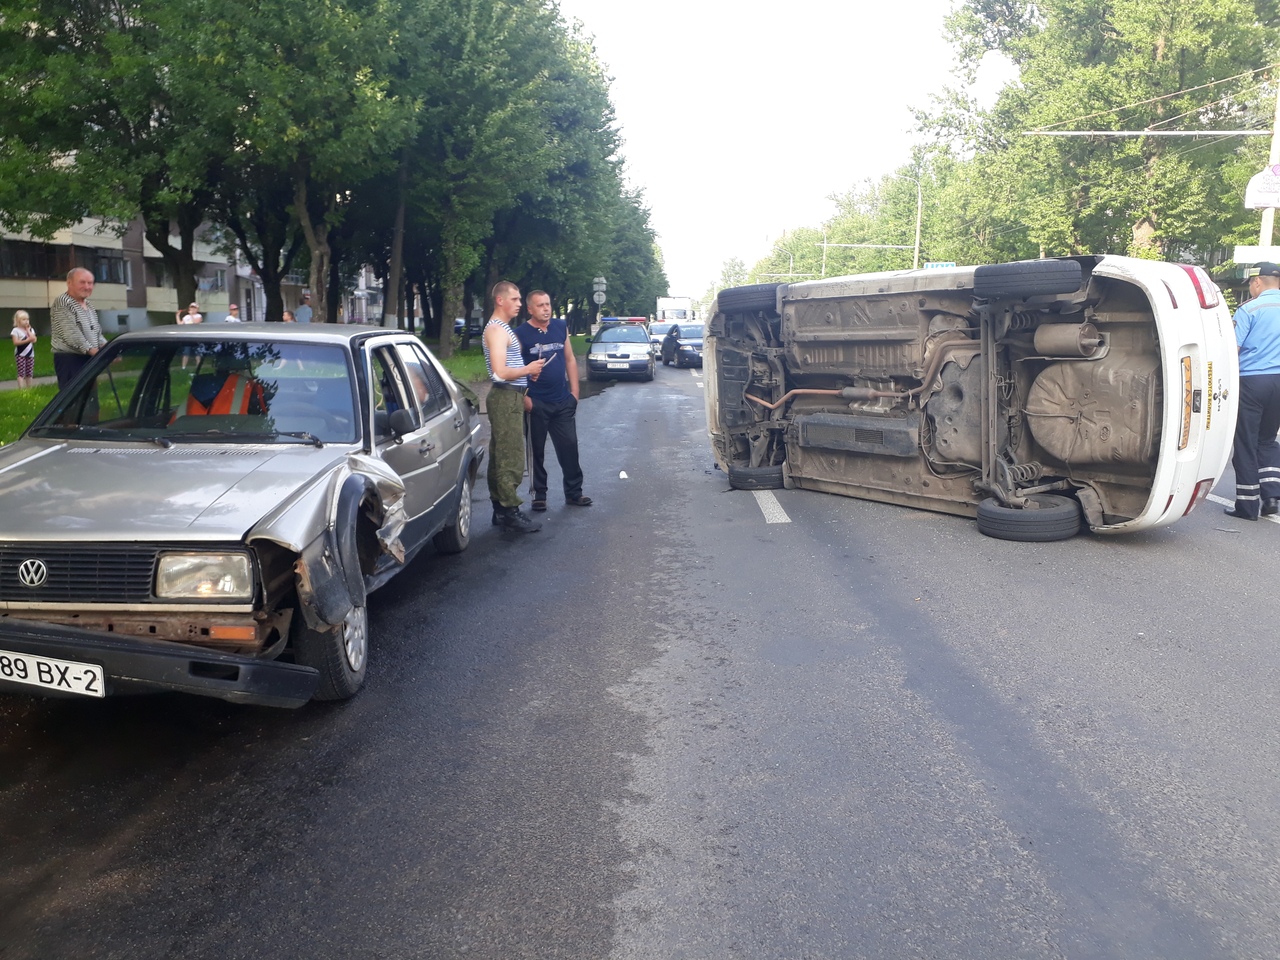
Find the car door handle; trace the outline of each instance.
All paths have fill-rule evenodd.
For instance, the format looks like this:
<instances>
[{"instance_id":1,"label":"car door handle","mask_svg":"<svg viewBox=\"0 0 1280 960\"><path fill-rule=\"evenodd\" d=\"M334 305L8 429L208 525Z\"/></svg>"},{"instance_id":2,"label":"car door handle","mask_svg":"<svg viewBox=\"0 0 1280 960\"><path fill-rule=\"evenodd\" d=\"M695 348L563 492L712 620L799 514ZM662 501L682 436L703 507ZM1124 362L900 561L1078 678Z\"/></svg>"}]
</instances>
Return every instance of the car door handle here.
<instances>
[{"instance_id":1,"label":"car door handle","mask_svg":"<svg viewBox=\"0 0 1280 960\"><path fill-rule=\"evenodd\" d=\"M419 443L419 451L422 456L426 456L436 449L436 445L425 439Z\"/></svg>"},{"instance_id":2,"label":"car door handle","mask_svg":"<svg viewBox=\"0 0 1280 960\"><path fill-rule=\"evenodd\" d=\"M453 422L454 429L461 429L464 425L464 421L460 418L456 418Z\"/></svg>"}]
</instances>

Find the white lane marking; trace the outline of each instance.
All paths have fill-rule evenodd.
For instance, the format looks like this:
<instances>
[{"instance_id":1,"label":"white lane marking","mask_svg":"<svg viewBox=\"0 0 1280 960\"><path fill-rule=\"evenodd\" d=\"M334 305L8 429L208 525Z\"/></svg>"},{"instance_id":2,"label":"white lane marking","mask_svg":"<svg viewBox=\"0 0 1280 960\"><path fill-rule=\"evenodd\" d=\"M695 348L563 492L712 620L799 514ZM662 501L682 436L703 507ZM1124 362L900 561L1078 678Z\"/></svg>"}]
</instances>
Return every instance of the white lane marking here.
<instances>
[{"instance_id":1,"label":"white lane marking","mask_svg":"<svg viewBox=\"0 0 1280 960\"><path fill-rule=\"evenodd\" d=\"M1213 494L1208 494L1206 499L1224 506L1234 508L1235 504L1234 500L1223 498ZM1270 516L1260 517L1260 519L1276 523L1280 523L1280 515L1272 515Z\"/></svg>"},{"instance_id":2,"label":"white lane marking","mask_svg":"<svg viewBox=\"0 0 1280 960\"><path fill-rule=\"evenodd\" d=\"M764 516L767 523L791 523L790 519L772 491L755 491L754 496Z\"/></svg>"},{"instance_id":3,"label":"white lane marking","mask_svg":"<svg viewBox=\"0 0 1280 960\"><path fill-rule=\"evenodd\" d=\"M624 471L620 471L619 478L623 480L629 479L627 473Z\"/></svg>"}]
</instances>

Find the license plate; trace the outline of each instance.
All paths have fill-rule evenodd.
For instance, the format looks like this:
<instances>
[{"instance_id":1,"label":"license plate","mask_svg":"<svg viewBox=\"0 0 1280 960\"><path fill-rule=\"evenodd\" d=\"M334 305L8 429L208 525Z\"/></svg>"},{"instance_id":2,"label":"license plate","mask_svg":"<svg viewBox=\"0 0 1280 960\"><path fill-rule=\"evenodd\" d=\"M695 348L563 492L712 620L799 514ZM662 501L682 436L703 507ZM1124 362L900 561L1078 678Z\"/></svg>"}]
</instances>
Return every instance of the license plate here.
<instances>
[{"instance_id":1,"label":"license plate","mask_svg":"<svg viewBox=\"0 0 1280 960\"><path fill-rule=\"evenodd\" d=\"M28 654L0 650L0 679L34 686L46 689L96 697L105 697L104 673L101 667L91 664L66 661Z\"/></svg>"},{"instance_id":2,"label":"license plate","mask_svg":"<svg viewBox=\"0 0 1280 960\"><path fill-rule=\"evenodd\" d=\"M607 362L607 369L629 369L630 364L626 362Z\"/></svg>"}]
</instances>

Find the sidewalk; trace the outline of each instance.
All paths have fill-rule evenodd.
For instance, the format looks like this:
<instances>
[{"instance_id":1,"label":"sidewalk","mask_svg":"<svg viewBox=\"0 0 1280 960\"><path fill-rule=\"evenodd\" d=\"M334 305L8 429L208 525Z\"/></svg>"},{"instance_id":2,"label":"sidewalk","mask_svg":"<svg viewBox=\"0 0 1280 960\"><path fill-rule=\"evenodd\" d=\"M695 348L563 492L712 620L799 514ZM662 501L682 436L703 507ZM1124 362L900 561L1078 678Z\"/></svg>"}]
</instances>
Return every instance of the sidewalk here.
<instances>
[{"instance_id":1,"label":"sidewalk","mask_svg":"<svg viewBox=\"0 0 1280 960\"><path fill-rule=\"evenodd\" d=\"M37 377L33 378L33 384L40 385L57 384L56 376L45 376L43 377ZM19 388L16 380L9 380L7 381L0 381L0 391L14 390Z\"/></svg>"}]
</instances>

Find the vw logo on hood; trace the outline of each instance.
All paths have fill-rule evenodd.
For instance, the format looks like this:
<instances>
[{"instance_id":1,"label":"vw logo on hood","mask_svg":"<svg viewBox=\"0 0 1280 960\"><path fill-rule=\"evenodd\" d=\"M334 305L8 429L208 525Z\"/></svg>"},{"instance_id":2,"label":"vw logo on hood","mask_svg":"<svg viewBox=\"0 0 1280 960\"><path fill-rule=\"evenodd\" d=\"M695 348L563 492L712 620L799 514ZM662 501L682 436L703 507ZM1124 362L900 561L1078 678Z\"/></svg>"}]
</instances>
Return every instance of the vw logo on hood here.
<instances>
[{"instance_id":1,"label":"vw logo on hood","mask_svg":"<svg viewBox=\"0 0 1280 960\"><path fill-rule=\"evenodd\" d=\"M46 564L38 559L27 559L21 563L18 569L18 578L21 584L30 588L40 587L47 580L48 572Z\"/></svg>"}]
</instances>

